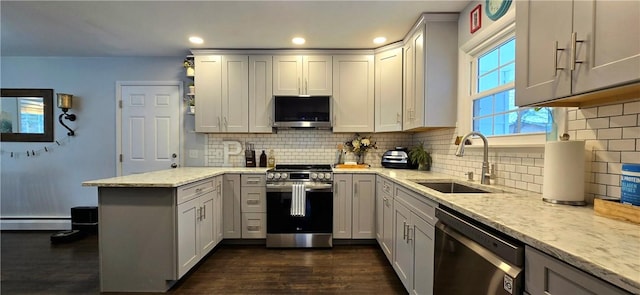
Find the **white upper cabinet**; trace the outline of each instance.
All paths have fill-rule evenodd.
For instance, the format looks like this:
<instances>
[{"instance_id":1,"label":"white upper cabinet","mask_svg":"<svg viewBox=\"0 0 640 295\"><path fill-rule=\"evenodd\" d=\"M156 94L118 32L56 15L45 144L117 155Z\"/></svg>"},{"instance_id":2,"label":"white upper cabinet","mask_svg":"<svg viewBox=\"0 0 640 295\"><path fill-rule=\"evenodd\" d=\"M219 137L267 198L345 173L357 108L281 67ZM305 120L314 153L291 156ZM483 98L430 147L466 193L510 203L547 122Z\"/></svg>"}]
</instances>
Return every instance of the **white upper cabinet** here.
<instances>
[{"instance_id":1,"label":"white upper cabinet","mask_svg":"<svg viewBox=\"0 0 640 295\"><path fill-rule=\"evenodd\" d=\"M516 1L516 39L516 104L520 106L534 104L593 91L640 81L640 1L612 1L590 0L588 1Z\"/></svg>"},{"instance_id":2,"label":"white upper cabinet","mask_svg":"<svg viewBox=\"0 0 640 295\"><path fill-rule=\"evenodd\" d=\"M273 95L332 95L332 56L314 55L310 56L273 56Z\"/></svg>"},{"instance_id":3,"label":"white upper cabinet","mask_svg":"<svg viewBox=\"0 0 640 295\"><path fill-rule=\"evenodd\" d=\"M235 55L210 55L206 56L195 56L195 61L198 72L195 81L197 95L196 102L195 127L197 132L217 133L222 132L248 132L248 56L244 55L239 56Z\"/></svg>"},{"instance_id":4,"label":"white upper cabinet","mask_svg":"<svg viewBox=\"0 0 640 295\"><path fill-rule=\"evenodd\" d=\"M268 55L251 55L249 58L249 132L254 133L272 133L273 114L272 67L272 56Z\"/></svg>"},{"instance_id":5,"label":"white upper cabinet","mask_svg":"<svg viewBox=\"0 0 640 295\"><path fill-rule=\"evenodd\" d=\"M221 132L221 118L222 92L221 88L222 82L222 73L221 56L217 55L212 55L208 56L194 56L195 65L198 70L198 73L195 78L195 87L198 94L196 102L195 123L195 130L198 132Z\"/></svg>"},{"instance_id":6,"label":"white upper cabinet","mask_svg":"<svg viewBox=\"0 0 640 295\"><path fill-rule=\"evenodd\" d=\"M343 55L333 57L333 82L334 86L333 97L333 132L374 132L374 63L372 55Z\"/></svg>"},{"instance_id":7,"label":"white upper cabinet","mask_svg":"<svg viewBox=\"0 0 640 295\"><path fill-rule=\"evenodd\" d=\"M457 63L458 53L457 26L458 14L424 14L420 19L404 43L404 65L403 106L403 130L444 127L454 127L456 123L457 103Z\"/></svg>"},{"instance_id":8,"label":"white upper cabinet","mask_svg":"<svg viewBox=\"0 0 640 295\"><path fill-rule=\"evenodd\" d=\"M375 54L375 89L374 93L375 97L375 132L385 132L402 131L402 84L403 48L396 48Z\"/></svg>"}]
</instances>

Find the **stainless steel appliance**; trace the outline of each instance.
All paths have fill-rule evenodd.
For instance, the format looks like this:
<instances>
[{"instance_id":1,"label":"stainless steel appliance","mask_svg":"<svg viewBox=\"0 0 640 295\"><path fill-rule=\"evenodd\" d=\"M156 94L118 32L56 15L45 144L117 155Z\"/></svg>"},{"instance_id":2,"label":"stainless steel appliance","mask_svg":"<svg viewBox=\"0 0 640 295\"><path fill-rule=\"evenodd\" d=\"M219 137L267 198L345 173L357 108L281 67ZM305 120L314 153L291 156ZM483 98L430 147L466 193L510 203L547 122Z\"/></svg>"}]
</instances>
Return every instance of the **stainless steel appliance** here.
<instances>
[{"instance_id":1,"label":"stainless steel appliance","mask_svg":"<svg viewBox=\"0 0 640 295\"><path fill-rule=\"evenodd\" d=\"M395 149L386 151L382 156L381 165L386 168L412 169L417 169L418 165L411 162L409 158L409 152L407 148L403 147L396 147Z\"/></svg>"},{"instance_id":2,"label":"stainless steel appliance","mask_svg":"<svg viewBox=\"0 0 640 295\"><path fill-rule=\"evenodd\" d=\"M331 96L274 96L274 117L273 128L308 128L329 129L332 127L331 102Z\"/></svg>"},{"instance_id":3,"label":"stainless steel appliance","mask_svg":"<svg viewBox=\"0 0 640 295\"><path fill-rule=\"evenodd\" d=\"M331 165L277 165L273 168L266 171L267 217L267 224L266 247L291 247L298 248L321 247L332 247L333 213L333 177Z\"/></svg>"},{"instance_id":4,"label":"stainless steel appliance","mask_svg":"<svg viewBox=\"0 0 640 295\"><path fill-rule=\"evenodd\" d=\"M436 225L435 244L435 256L434 295L493 295L502 294L507 295L522 294L524 281L524 248L523 244L448 208L442 207L436 209L436 216L439 220Z\"/></svg>"}]
</instances>

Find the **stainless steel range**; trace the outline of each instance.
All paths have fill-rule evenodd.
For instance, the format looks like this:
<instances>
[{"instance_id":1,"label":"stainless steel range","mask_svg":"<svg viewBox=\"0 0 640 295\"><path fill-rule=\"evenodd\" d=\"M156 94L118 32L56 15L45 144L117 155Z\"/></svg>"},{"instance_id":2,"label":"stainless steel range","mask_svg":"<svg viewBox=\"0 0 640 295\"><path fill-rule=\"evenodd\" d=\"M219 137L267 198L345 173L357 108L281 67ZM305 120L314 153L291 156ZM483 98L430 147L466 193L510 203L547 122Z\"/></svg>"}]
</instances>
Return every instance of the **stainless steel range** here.
<instances>
[{"instance_id":1,"label":"stainless steel range","mask_svg":"<svg viewBox=\"0 0 640 295\"><path fill-rule=\"evenodd\" d=\"M332 247L333 209L333 177L331 165L276 165L274 169L269 169L266 173L267 211L267 228L266 247L287 247L298 248L321 247Z\"/></svg>"}]
</instances>

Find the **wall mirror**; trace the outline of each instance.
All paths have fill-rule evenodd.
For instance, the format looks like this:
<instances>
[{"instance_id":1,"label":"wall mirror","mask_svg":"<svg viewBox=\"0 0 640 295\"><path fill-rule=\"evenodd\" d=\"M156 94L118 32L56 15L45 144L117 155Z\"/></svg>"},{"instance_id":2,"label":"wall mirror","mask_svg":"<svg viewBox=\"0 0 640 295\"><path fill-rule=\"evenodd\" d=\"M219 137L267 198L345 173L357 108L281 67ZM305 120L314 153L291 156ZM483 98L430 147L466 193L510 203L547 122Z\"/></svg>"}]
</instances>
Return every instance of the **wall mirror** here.
<instances>
[{"instance_id":1,"label":"wall mirror","mask_svg":"<svg viewBox=\"0 0 640 295\"><path fill-rule=\"evenodd\" d=\"M53 89L15 89L1 88L0 111L0 141L7 142L53 142Z\"/></svg>"}]
</instances>

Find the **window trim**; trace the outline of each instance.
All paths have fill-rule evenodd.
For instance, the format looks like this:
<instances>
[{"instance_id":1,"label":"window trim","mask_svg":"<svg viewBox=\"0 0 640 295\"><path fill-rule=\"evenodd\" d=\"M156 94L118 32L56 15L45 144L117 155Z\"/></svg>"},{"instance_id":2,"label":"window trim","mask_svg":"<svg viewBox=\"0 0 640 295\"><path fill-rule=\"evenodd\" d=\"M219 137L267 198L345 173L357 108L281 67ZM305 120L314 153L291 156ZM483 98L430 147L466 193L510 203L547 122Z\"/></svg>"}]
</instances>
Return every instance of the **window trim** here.
<instances>
[{"instance_id":1,"label":"window trim","mask_svg":"<svg viewBox=\"0 0 640 295\"><path fill-rule=\"evenodd\" d=\"M497 21L492 23L485 28L478 34L470 39L460 47L459 58L459 74L458 119L457 130L459 137L473 130L473 99L481 97L482 93L473 93L477 83L472 78L472 73L475 69L475 60L480 54L485 52L490 48L507 41L515 36L515 10L511 10ZM493 147L538 147L543 146L546 141L546 133L527 133L525 134L499 135L488 137L489 145ZM482 141L478 138L471 138L473 146L482 146ZM504 84L498 87L511 88L508 84ZM515 89L515 80L512 85Z\"/></svg>"}]
</instances>

